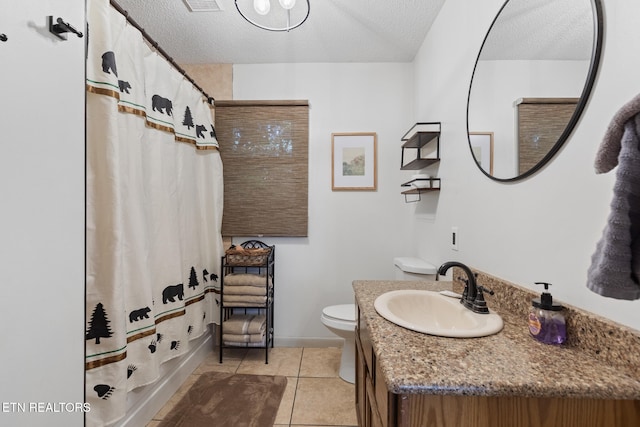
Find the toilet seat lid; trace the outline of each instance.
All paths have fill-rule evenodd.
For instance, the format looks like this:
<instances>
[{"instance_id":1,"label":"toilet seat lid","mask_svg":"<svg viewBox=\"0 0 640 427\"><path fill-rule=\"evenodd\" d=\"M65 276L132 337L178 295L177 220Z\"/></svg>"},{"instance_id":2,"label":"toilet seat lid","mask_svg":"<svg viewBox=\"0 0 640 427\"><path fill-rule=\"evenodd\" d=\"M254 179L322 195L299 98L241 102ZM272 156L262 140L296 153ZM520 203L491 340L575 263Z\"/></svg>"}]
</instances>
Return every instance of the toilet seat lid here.
<instances>
[{"instance_id":1,"label":"toilet seat lid","mask_svg":"<svg viewBox=\"0 0 640 427\"><path fill-rule=\"evenodd\" d=\"M419 274L429 275L433 275L437 274L437 268L433 265L426 261L418 258L412 257L395 257L394 260L394 264L401 270L405 272Z\"/></svg>"},{"instance_id":2,"label":"toilet seat lid","mask_svg":"<svg viewBox=\"0 0 640 427\"><path fill-rule=\"evenodd\" d=\"M325 307L322 311L325 316L340 320L351 321L356 321L355 304L344 304L342 305L337 305Z\"/></svg>"}]
</instances>

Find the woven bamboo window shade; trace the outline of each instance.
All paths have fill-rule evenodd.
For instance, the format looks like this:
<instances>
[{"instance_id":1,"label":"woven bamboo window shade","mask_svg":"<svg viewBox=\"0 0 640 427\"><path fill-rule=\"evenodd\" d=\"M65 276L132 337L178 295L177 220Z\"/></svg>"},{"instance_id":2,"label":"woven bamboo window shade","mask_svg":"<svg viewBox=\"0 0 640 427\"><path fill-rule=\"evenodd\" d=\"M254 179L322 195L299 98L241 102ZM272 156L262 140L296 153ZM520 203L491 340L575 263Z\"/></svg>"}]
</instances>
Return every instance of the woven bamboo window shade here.
<instances>
[{"instance_id":1,"label":"woven bamboo window shade","mask_svg":"<svg viewBox=\"0 0 640 427\"><path fill-rule=\"evenodd\" d=\"M579 98L521 98L516 101L518 130L518 145L519 173L525 173L540 162L549 152L559 139L573 115Z\"/></svg>"},{"instance_id":2,"label":"woven bamboo window shade","mask_svg":"<svg viewBox=\"0 0 640 427\"><path fill-rule=\"evenodd\" d=\"M216 134L223 164L224 178L224 205L222 231L223 236L307 236L308 216L308 101L215 101Z\"/></svg>"}]
</instances>

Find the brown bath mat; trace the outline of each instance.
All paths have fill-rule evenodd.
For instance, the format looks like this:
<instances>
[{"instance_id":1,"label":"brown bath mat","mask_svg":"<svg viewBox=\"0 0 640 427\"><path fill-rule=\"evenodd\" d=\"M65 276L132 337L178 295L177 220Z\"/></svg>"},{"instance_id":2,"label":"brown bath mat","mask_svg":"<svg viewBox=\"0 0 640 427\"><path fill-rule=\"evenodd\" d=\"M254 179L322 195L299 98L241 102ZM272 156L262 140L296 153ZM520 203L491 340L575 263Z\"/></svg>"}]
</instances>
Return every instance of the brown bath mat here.
<instances>
[{"instance_id":1,"label":"brown bath mat","mask_svg":"<svg viewBox=\"0 0 640 427\"><path fill-rule=\"evenodd\" d=\"M210 372L202 375L193 385L187 393L162 421L159 427L212 427L216 426L235 427L272 427L274 423L282 397L286 387L287 379L283 376L273 376L251 375Z\"/></svg>"}]
</instances>

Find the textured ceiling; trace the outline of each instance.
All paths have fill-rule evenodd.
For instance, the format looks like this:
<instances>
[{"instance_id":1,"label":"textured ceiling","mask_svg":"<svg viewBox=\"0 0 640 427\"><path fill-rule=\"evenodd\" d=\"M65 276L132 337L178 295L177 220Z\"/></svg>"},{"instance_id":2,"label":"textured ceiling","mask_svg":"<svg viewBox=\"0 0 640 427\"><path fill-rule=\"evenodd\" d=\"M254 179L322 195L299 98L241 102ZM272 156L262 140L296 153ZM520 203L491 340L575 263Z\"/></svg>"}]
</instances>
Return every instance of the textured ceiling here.
<instances>
[{"instance_id":1,"label":"textured ceiling","mask_svg":"<svg viewBox=\"0 0 640 427\"><path fill-rule=\"evenodd\" d=\"M214 12L191 12L183 0L115 0L177 62L184 64L235 63L339 62L411 62L445 1L446 0L310 0L311 9L308 20L301 26L288 32L272 32L256 28L240 16L232 0L188 0L200 4L215 3L223 10ZM586 59L590 57L593 38L593 21L590 0L511 0L504 8L483 48L482 59ZM273 14L280 8L277 0L271 0ZM237 0L251 9L253 0Z\"/></svg>"},{"instance_id":2,"label":"textured ceiling","mask_svg":"<svg viewBox=\"0 0 640 427\"><path fill-rule=\"evenodd\" d=\"M238 13L232 0L216 0L223 10L218 12L190 12L183 0L115 0L177 62L187 64L232 63L341 62L410 62L415 55L445 0L310 0L311 9L308 20L301 26L289 32L272 32L259 29L246 22ZM277 0L271 0L273 11L279 8ZM238 0L251 6L253 0Z\"/></svg>"},{"instance_id":3,"label":"textured ceiling","mask_svg":"<svg viewBox=\"0 0 640 427\"><path fill-rule=\"evenodd\" d=\"M492 28L483 48L482 59L486 60L513 59L563 60L588 60L591 56L593 41L594 17L590 0L513 0L505 5Z\"/></svg>"}]
</instances>

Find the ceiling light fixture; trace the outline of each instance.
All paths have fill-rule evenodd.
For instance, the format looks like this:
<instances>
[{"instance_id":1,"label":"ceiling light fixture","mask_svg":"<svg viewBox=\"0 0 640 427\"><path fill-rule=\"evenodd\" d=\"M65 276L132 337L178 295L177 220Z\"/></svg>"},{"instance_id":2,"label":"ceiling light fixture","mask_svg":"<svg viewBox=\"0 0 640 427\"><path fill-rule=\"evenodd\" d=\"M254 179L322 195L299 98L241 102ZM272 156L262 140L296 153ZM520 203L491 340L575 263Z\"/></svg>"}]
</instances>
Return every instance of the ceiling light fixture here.
<instances>
[{"instance_id":1,"label":"ceiling light fixture","mask_svg":"<svg viewBox=\"0 0 640 427\"><path fill-rule=\"evenodd\" d=\"M234 0L237 10L244 19L256 27L270 31L282 32L289 31L302 25L308 18L310 11L310 5L309 0L302 0L299 2L300 6L296 8L296 0L278 0L280 7L272 10L270 0ZM278 24L286 20L286 27ZM248 7L253 2L253 8ZM292 24L292 14L294 19Z\"/></svg>"}]
</instances>

